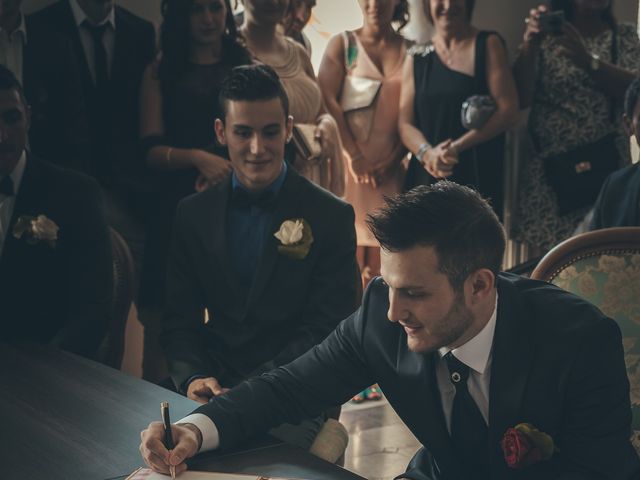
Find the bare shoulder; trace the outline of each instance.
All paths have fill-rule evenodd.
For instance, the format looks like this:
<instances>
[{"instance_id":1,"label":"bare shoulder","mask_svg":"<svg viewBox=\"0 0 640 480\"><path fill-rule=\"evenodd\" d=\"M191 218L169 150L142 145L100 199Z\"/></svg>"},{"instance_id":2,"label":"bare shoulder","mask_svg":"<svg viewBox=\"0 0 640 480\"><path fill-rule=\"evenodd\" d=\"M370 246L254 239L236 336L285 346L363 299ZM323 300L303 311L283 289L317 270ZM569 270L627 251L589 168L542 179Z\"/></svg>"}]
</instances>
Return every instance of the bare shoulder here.
<instances>
[{"instance_id":1,"label":"bare shoulder","mask_svg":"<svg viewBox=\"0 0 640 480\"><path fill-rule=\"evenodd\" d=\"M331 37L324 52L324 56L337 60L341 59L344 54L344 46L343 33L339 33Z\"/></svg>"},{"instance_id":2,"label":"bare shoulder","mask_svg":"<svg viewBox=\"0 0 640 480\"><path fill-rule=\"evenodd\" d=\"M492 33L487 36L487 51L494 54L501 54L506 53L506 48L503 40L497 33Z\"/></svg>"}]
</instances>

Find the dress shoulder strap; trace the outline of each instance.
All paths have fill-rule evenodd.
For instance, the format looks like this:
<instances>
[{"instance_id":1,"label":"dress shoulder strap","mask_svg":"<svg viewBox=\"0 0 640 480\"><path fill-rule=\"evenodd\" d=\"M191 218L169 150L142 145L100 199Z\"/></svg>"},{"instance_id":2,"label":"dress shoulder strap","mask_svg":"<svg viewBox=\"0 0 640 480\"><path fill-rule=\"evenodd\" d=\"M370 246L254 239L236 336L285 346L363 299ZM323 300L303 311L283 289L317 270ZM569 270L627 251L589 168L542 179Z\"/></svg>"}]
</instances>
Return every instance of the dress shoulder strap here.
<instances>
[{"instance_id":1,"label":"dress shoulder strap","mask_svg":"<svg viewBox=\"0 0 640 480\"><path fill-rule=\"evenodd\" d=\"M497 31L481 31L477 34L475 50L475 64L474 79L477 92L484 94L489 92L487 81L487 67L486 63L487 45L488 37L496 34L506 48L506 44L503 37Z\"/></svg>"},{"instance_id":2,"label":"dress shoulder strap","mask_svg":"<svg viewBox=\"0 0 640 480\"><path fill-rule=\"evenodd\" d=\"M356 67L357 63L358 51L358 47L357 40L353 31L344 31L342 35L343 39L344 51L344 62L345 70L349 71Z\"/></svg>"}]
</instances>

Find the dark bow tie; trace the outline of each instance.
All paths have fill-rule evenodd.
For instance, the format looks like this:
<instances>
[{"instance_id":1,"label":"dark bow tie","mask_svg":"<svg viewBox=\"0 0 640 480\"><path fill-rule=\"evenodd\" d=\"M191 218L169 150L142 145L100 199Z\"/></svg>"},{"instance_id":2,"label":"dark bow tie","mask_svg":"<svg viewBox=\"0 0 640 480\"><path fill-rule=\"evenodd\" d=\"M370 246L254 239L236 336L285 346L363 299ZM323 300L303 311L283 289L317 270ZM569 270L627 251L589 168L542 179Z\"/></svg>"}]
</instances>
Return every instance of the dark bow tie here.
<instances>
[{"instance_id":1,"label":"dark bow tie","mask_svg":"<svg viewBox=\"0 0 640 480\"><path fill-rule=\"evenodd\" d=\"M255 207L266 208L272 205L276 196L274 191L269 190L257 193L252 193L240 188L233 188L231 200L233 206L241 208Z\"/></svg>"},{"instance_id":2,"label":"dark bow tie","mask_svg":"<svg viewBox=\"0 0 640 480\"><path fill-rule=\"evenodd\" d=\"M12 178L8 175L7 174L0 182L0 194L7 196L7 197L14 196L15 194L14 186Z\"/></svg>"}]
</instances>

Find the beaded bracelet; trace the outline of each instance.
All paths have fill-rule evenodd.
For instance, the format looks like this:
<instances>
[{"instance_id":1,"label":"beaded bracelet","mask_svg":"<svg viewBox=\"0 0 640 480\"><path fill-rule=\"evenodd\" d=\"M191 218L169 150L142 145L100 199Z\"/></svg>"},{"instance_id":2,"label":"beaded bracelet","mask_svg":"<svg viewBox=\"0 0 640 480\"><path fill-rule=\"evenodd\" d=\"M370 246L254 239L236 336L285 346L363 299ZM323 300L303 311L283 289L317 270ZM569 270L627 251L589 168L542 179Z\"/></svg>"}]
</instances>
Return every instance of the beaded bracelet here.
<instances>
[{"instance_id":1,"label":"beaded bracelet","mask_svg":"<svg viewBox=\"0 0 640 480\"><path fill-rule=\"evenodd\" d=\"M416 157L421 164L424 164L423 157L427 150L431 149L433 147L427 142L425 142L420 145L416 154Z\"/></svg>"}]
</instances>

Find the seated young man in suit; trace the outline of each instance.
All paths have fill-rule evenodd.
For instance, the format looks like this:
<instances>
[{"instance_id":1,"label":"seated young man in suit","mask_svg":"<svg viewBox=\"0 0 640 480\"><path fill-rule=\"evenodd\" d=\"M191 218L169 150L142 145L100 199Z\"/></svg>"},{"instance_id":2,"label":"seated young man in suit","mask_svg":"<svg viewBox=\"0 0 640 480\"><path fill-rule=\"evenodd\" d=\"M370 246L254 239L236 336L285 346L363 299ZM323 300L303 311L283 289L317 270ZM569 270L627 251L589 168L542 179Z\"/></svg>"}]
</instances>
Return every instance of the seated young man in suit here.
<instances>
[{"instance_id":1,"label":"seated young man in suit","mask_svg":"<svg viewBox=\"0 0 640 480\"><path fill-rule=\"evenodd\" d=\"M84 175L60 168L39 159L25 151L30 115L20 84L7 68L0 66L0 312L0 341L21 342L35 342L53 345L86 356L93 356L103 338L110 318L113 279L110 240L97 183Z\"/></svg>"},{"instance_id":2,"label":"seated young man in suit","mask_svg":"<svg viewBox=\"0 0 640 480\"><path fill-rule=\"evenodd\" d=\"M285 145L292 135L292 119L288 114L288 98L274 70L265 66L236 67L223 83L220 95L222 118L216 119L215 130L219 141L228 147L233 173L228 180L182 201L177 210L172 247L168 268L164 331L161 337L171 375L177 389L192 399L204 403L244 380L290 362L324 339L337 325L357 308L358 271L355 256L354 212L350 206L297 174L283 161ZM309 446L324 420L317 419L305 430L278 432L276 436L302 446Z\"/></svg>"},{"instance_id":3,"label":"seated young man in suit","mask_svg":"<svg viewBox=\"0 0 640 480\"><path fill-rule=\"evenodd\" d=\"M162 424L153 423L142 434L141 452L147 464L157 471L167 472L169 463L184 471L184 460L202 450L231 447L274 424L316 414L331 405L338 405L377 380L394 409L424 446L401 478L446 480L636 479L640 473L640 461L630 442L631 409L620 330L615 322L589 303L550 284L499 272L505 244L504 231L491 207L476 191L444 180L430 186L422 186L387 200L387 205L370 219L370 225L382 248L382 277L370 283L359 310L341 323L325 341L291 363L242 384L199 409L172 427L176 446L171 455L162 445ZM540 435L530 434L533 427L547 435L546 446L533 451Z\"/></svg>"},{"instance_id":4,"label":"seated young man in suit","mask_svg":"<svg viewBox=\"0 0 640 480\"><path fill-rule=\"evenodd\" d=\"M604 183L594 206L592 218L589 229L594 230L613 227L634 226L640 226L640 161L610 174ZM628 87L625 98L623 120L630 137L635 135L636 140L640 146L640 77Z\"/></svg>"}]
</instances>

